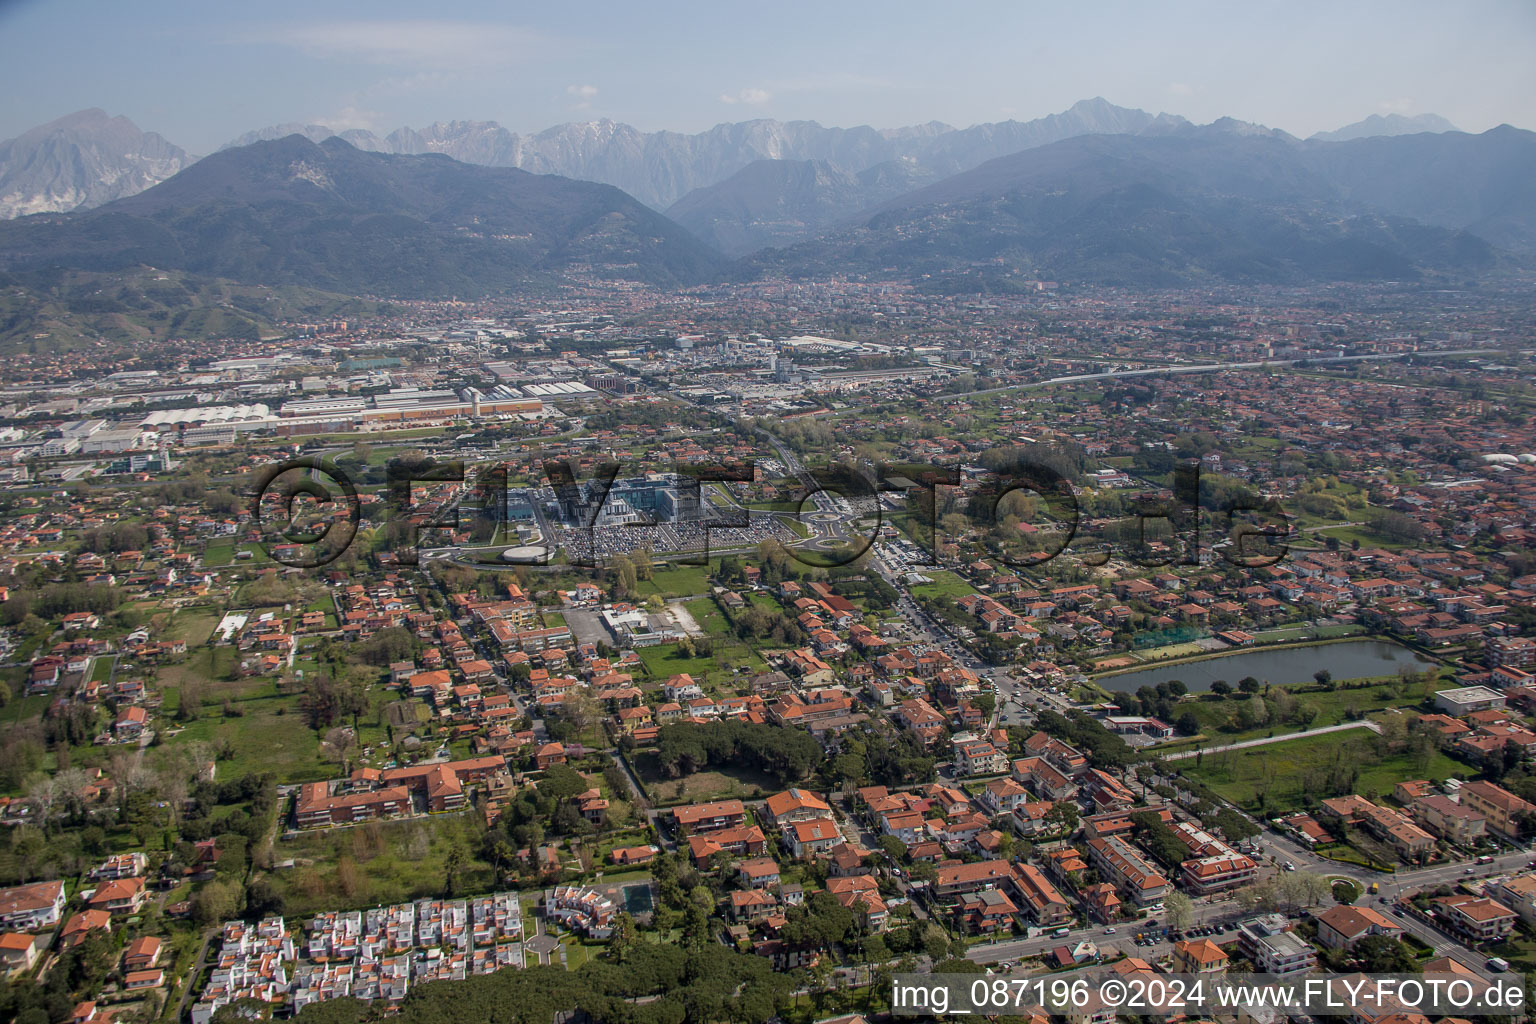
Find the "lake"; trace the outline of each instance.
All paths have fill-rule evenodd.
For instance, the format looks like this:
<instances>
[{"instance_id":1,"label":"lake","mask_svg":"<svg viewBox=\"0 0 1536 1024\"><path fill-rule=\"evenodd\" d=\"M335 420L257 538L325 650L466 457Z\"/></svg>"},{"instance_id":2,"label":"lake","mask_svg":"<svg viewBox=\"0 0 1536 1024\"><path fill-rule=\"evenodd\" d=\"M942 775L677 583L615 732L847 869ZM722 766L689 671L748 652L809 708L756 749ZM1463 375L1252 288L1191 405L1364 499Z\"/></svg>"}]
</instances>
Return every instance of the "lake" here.
<instances>
[{"instance_id":1,"label":"lake","mask_svg":"<svg viewBox=\"0 0 1536 1024\"><path fill-rule=\"evenodd\" d=\"M1434 663L1407 648L1385 641L1363 639L1315 646L1263 648L1225 656L1173 665L1155 666L1100 677L1095 681L1107 690L1132 693L1143 686L1174 680L1183 681L1192 692L1206 691L1214 680L1221 679L1233 684L1248 676L1277 685L1311 682L1316 672L1326 669L1336 680L1397 675L1401 671L1420 671Z\"/></svg>"}]
</instances>

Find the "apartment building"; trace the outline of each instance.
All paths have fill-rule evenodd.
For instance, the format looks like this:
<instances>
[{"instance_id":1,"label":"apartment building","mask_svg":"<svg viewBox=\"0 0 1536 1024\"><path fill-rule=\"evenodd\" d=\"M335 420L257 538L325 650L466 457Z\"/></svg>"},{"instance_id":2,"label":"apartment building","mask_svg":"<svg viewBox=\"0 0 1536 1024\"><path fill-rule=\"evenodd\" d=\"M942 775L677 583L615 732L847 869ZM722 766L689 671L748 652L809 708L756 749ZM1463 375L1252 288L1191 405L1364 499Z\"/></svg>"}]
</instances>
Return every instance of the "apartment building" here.
<instances>
[{"instance_id":1,"label":"apartment building","mask_svg":"<svg viewBox=\"0 0 1536 1024\"><path fill-rule=\"evenodd\" d=\"M1536 812L1536 806L1524 800L1495 784L1479 780L1465 783L1459 790L1460 805L1483 816L1489 828L1505 836L1514 837L1519 835L1521 818Z\"/></svg>"},{"instance_id":2,"label":"apartment building","mask_svg":"<svg viewBox=\"0 0 1536 1024\"><path fill-rule=\"evenodd\" d=\"M1035 924L1045 928L1069 923L1074 917L1072 907L1040 869L1031 864L1016 864L1010 886L1021 909Z\"/></svg>"},{"instance_id":3,"label":"apartment building","mask_svg":"<svg viewBox=\"0 0 1536 1024\"><path fill-rule=\"evenodd\" d=\"M1308 972L1316 966L1316 952L1312 946L1292 933L1286 918L1276 913L1244 921L1238 927L1238 952L1252 962L1258 972L1285 976Z\"/></svg>"},{"instance_id":4,"label":"apartment building","mask_svg":"<svg viewBox=\"0 0 1536 1024\"><path fill-rule=\"evenodd\" d=\"M704 833L741 826L745 820L745 809L741 801L733 799L678 807L672 810L672 821L679 831L684 834Z\"/></svg>"},{"instance_id":5,"label":"apartment building","mask_svg":"<svg viewBox=\"0 0 1536 1024\"><path fill-rule=\"evenodd\" d=\"M1102 876L1113 882L1120 891L1139 906L1146 906L1163 898L1172 888L1169 880L1160 873L1130 844L1118 836L1089 840L1089 857Z\"/></svg>"},{"instance_id":6,"label":"apartment building","mask_svg":"<svg viewBox=\"0 0 1536 1024\"><path fill-rule=\"evenodd\" d=\"M1470 845L1483 838L1487 829L1487 820L1482 814L1443 795L1433 794L1420 797L1412 802L1409 809L1413 817L1426 829L1448 841L1460 845Z\"/></svg>"},{"instance_id":7,"label":"apartment building","mask_svg":"<svg viewBox=\"0 0 1536 1024\"><path fill-rule=\"evenodd\" d=\"M1436 917L1444 923L1450 931L1464 941L1474 945L1497 941L1511 932L1518 917L1516 912L1494 899L1464 894L1435 898L1432 903Z\"/></svg>"}]
</instances>

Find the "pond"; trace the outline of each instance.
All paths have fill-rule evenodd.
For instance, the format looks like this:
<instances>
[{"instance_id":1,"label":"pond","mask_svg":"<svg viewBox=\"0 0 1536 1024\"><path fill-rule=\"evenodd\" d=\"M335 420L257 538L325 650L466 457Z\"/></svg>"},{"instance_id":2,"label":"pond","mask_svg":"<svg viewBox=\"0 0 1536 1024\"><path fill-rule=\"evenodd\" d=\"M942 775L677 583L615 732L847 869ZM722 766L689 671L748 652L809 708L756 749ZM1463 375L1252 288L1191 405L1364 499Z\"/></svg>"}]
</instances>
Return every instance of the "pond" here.
<instances>
[{"instance_id":1,"label":"pond","mask_svg":"<svg viewBox=\"0 0 1536 1024\"><path fill-rule=\"evenodd\" d=\"M1266 648L1179 664L1151 667L1100 677L1095 681L1107 690L1131 693L1143 686L1174 680L1183 681L1193 693L1207 690L1213 681L1220 679L1233 683L1248 676L1277 685L1311 682L1316 672L1327 669L1335 679L1393 676L1405 671L1420 671L1434 663L1399 644L1378 640L1353 640L1345 642L1311 646Z\"/></svg>"}]
</instances>

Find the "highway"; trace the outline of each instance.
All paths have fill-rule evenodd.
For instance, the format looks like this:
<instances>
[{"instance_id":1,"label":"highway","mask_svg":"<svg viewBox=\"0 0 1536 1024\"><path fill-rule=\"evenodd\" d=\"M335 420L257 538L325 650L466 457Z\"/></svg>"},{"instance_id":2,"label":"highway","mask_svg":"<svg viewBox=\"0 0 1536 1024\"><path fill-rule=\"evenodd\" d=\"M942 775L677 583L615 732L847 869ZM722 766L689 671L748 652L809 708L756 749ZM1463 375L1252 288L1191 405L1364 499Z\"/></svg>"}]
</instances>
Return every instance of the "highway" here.
<instances>
[{"instance_id":1,"label":"highway","mask_svg":"<svg viewBox=\"0 0 1536 1024\"><path fill-rule=\"evenodd\" d=\"M1324 365L1365 361L1382 361L1399 359L1407 355L1444 356L1485 355L1499 350L1491 348L1453 350L1430 350L1420 353L1393 353L1330 357L1313 356L1295 359L1240 362L1233 363L1177 364L1131 370L1121 370L1061 376L1028 383L1003 386L975 391L942 395L943 400L977 397L1023 389L1047 387L1052 385L1165 374L1180 374L1230 371L1246 369L1281 368L1292 367L1301 362L1316 363Z\"/></svg>"}]
</instances>

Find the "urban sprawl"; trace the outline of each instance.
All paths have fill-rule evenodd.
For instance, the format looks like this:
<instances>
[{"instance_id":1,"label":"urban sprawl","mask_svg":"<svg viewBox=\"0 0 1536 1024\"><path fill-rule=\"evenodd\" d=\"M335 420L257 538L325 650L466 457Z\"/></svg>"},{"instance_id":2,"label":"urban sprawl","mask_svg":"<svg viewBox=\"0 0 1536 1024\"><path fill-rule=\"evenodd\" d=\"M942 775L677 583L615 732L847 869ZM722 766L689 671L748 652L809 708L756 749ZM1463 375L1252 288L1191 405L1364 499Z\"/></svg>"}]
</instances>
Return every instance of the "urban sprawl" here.
<instances>
[{"instance_id":1,"label":"urban sprawl","mask_svg":"<svg viewBox=\"0 0 1536 1024\"><path fill-rule=\"evenodd\" d=\"M1536 394L1529 305L1497 294L1371 289L1125 292L1040 282L1014 296L950 298L899 285L779 282L672 293L591 289L550 304L362 302L357 320L287 324L269 338L20 354L0 371L0 959L13 980L76 1021L471 1018L472 999L493 997L603 1019L853 1019L885 1013L895 973L1415 972L1484 977L1536 969ZM719 1013L647 1010L660 993L712 985ZM1391 1007L1356 1009L1358 1024L1429 1024ZM1108 1024L1116 1009L1095 1003L1068 1011L1067 1024Z\"/></svg>"}]
</instances>

